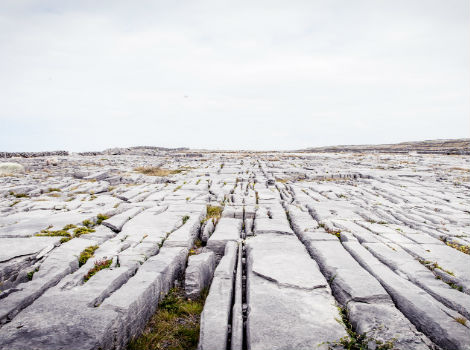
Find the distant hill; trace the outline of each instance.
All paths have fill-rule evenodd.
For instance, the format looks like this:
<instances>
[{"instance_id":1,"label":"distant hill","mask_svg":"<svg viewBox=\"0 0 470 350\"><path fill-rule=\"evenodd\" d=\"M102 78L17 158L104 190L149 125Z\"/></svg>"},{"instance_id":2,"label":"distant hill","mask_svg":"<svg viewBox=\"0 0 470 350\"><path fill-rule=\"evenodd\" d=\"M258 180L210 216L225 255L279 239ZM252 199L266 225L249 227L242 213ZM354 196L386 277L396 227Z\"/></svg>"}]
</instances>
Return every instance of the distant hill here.
<instances>
[{"instance_id":1,"label":"distant hill","mask_svg":"<svg viewBox=\"0 0 470 350\"><path fill-rule=\"evenodd\" d=\"M466 138L464 139L453 139L431 140L409 142L405 142L394 144L364 145L345 145L308 148L307 149L297 150L297 152L366 152L389 153L403 153L416 152L422 154L455 154L466 155L470 154L470 139Z\"/></svg>"}]
</instances>

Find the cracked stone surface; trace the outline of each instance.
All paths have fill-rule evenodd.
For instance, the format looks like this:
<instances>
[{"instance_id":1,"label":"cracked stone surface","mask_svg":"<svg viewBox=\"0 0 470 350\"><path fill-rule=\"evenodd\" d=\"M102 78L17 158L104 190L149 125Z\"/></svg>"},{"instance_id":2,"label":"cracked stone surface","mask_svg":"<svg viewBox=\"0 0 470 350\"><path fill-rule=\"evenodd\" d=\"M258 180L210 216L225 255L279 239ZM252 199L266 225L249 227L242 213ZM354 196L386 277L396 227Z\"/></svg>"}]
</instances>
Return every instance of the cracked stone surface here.
<instances>
[{"instance_id":1,"label":"cracked stone surface","mask_svg":"<svg viewBox=\"0 0 470 350\"><path fill-rule=\"evenodd\" d=\"M0 349L126 349L129 340L139 335L169 289L186 281L188 295L196 297L205 286L210 288L201 318L199 349L210 350L317 349L342 348L350 327L358 334L366 334L364 342L372 350L382 343L397 349L470 349L470 160L466 156L437 154L315 153L193 152L186 150L143 149L138 152L115 152L92 155L58 154L53 158L41 157L8 159L17 165L3 165L6 170L0 178ZM140 167L163 168L162 176L147 175L136 170ZM210 217L214 207L220 207L220 213ZM84 250L91 251L87 261Z\"/></svg>"}]
</instances>

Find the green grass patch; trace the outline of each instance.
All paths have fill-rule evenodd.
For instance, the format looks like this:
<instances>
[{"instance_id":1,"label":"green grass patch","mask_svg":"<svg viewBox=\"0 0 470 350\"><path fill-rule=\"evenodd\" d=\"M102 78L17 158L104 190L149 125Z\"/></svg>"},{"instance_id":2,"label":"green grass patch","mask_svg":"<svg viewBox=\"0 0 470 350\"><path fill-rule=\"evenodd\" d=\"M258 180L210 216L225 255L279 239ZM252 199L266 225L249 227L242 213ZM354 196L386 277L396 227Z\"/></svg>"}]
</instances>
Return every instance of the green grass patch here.
<instances>
[{"instance_id":1,"label":"green grass patch","mask_svg":"<svg viewBox=\"0 0 470 350\"><path fill-rule=\"evenodd\" d=\"M93 276L98 272L104 269L106 269L110 267L112 263L112 259L107 259L109 260L103 259L102 260L98 260L93 264L95 264L93 268L89 270L87 274L84 277L84 282L86 282Z\"/></svg>"},{"instance_id":2,"label":"green grass patch","mask_svg":"<svg viewBox=\"0 0 470 350\"><path fill-rule=\"evenodd\" d=\"M200 315L203 309L205 299L207 295L207 291L204 292L200 298L193 300L186 300L183 289L173 288L168 294L159 304L157 311L147 325L143 333L140 337L131 340L128 346L128 350L192 350L197 349L199 339L200 323Z\"/></svg>"},{"instance_id":3,"label":"green grass patch","mask_svg":"<svg viewBox=\"0 0 470 350\"><path fill-rule=\"evenodd\" d=\"M89 227L84 226L78 227L72 224L67 224L63 229L59 230L50 230L51 226L37 234L34 236L58 237L56 236L64 237L59 242L64 243L75 237L79 237L83 234L87 234L96 231ZM73 234L68 231L72 229L74 229Z\"/></svg>"},{"instance_id":4,"label":"green grass patch","mask_svg":"<svg viewBox=\"0 0 470 350\"><path fill-rule=\"evenodd\" d=\"M98 245L93 245L95 246L90 246L84 249L81 253L78 260L79 260L79 267L83 266L88 260L89 258L93 257L94 253L99 247Z\"/></svg>"},{"instance_id":5,"label":"green grass patch","mask_svg":"<svg viewBox=\"0 0 470 350\"><path fill-rule=\"evenodd\" d=\"M74 230L74 237L80 237L81 235L90 233L95 232L95 230L91 228L87 227L79 227Z\"/></svg>"},{"instance_id":6,"label":"green grass patch","mask_svg":"<svg viewBox=\"0 0 470 350\"><path fill-rule=\"evenodd\" d=\"M29 196L27 194L23 193L16 193L12 191L11 190L9 194L17 198L29 198Z\"/></svg>"},{"instance_id":7,"label":"green grass patch","mask_svg":"<svg viewBox=\"0 0 470 350\"><path fill-rule=\"evenodd\" d=\"M103 222L102 221L109 219L109 216L107 216L103 214L98 214L97 216L97 220L96 224L99 225Z\"/></svg>"},{"instance_id":8,"label":"green grass patch","mask_svg":"<svg viewBox=\"0 0 470 350\"><path fill-rule=\"evenodd\" d=\"M61 189L57 188L49 188L48 190L49 194L51 192L61 192Z\"/></svg>"},{"instance_id":9,"label":"green grass patch","mask_svg":"<svg viewBox=\"0 0 470 350\"><path fill-rule=\"evenodd\" d=\"M34 270L27 273L27 277L30 282L33 278L34 273L39 271L39 267L35 268Z\"/></svg>"},{"instance_id":10,"label":"green grass patch","mask_svg":"<svg viewBox=\"0 0 470 350\"><path fill-rule=\"evenodd\" d=\"M339 345L342 349L353 350L369 350L369 345L368 347L369 342L375 342L375 350L382 350L393 349L394 345L395 339L385 342L368 337L366 333L360 334L355 332L349 320L348 314L346 308L337 307L341 316L341 320L336 320L344 326L347 332L348 336L342 337L338 341L332 342L326 342L329 349L337 349Z\"/></svg>"},{"instance_id":11,"label":"green grass patch","mask_svg":"<svg viewBox=\"0 0 470 350\"><path fill-rule=\"evenodd\" d=\"M55 230L44 229L46 230L42 230L41 233L36 234L35 236L44 236L53 237L60 236L65 237L72 238L72 234L70 233L66 230Z\"/></svg>"},{"instance_id":12,"label":"green grass patch","mask_svg":"<svg viewBox=\"0 0 470 350\"><path fill-rule=\"evenodd\" d=\"M222 214L223 208L222 206L215 206L207 205L207 211L205 221L210 220L208 219L213 219L217 222L220 218Z\"/></svg>"},{"instance_id":13,"label":"green grass patch","mask_svg":"<svg viewBox=\"0 0 470 350\"><path fill-rule=\"evenodd\" d=\"M462 245L455 243L447 242L446 240L446 245L460 251L461 252L470 255L470 246L466 245Z\"/></svg>"},{"instance_id":14,"label":"green grass patch","mask_svg":"<svg viewBox=\"0 0 470 350\"><path fill-rule=\"evenodd\" d=\"M88 220L84 220L82 223L83 226L90 228L94 226L95 225L92 221Z\"/></svg>"}]
</instances>

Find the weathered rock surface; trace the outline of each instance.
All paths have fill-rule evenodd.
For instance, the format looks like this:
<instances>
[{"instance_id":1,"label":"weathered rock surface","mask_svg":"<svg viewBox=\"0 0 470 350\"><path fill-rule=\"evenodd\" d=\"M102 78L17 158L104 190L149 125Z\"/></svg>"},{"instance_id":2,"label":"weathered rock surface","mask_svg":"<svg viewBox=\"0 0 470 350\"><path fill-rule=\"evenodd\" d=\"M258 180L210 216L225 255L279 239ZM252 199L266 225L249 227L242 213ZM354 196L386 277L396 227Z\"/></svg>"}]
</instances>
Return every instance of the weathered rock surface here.
<instances>
[{"instance_id":1,"label":"weathered rock surface","mask_svg":"<svg viewBox=\"0 0 470 350\"><path fill-rule=\"evenodd\" d=\"M193 152L188 150L138 147L80 154L61 153L27 154L11 160L27 171L2 173L0 181L0 349L126 349L129 340L140 334L168 291L176 285L183 287L190 298L196 298L204 288L210 288L201 317L199 349L210 350L338 348L348 337L347 324L358 334L366 334L360 346L374 349L380 344L399 349L470 349L470 208L469 159L458 155L356 153L255 153ZM89 273L103 261L107 266L90 277Z\"/></svg>"},{"instance_id":2,"label":"weathered rock surface","mask_svg":"<svg viewBox=\"0 0 470 350\"><path fill-rule=\"evenodd\" d=\"M216 263L215 262L215 254L211 251L195 255L190 256L188 260L188 264L185 275L185 286L186 296L189 298L197 298L201 293L204 289L209 287L214 273Z\"/></svg>"}]
</instances>

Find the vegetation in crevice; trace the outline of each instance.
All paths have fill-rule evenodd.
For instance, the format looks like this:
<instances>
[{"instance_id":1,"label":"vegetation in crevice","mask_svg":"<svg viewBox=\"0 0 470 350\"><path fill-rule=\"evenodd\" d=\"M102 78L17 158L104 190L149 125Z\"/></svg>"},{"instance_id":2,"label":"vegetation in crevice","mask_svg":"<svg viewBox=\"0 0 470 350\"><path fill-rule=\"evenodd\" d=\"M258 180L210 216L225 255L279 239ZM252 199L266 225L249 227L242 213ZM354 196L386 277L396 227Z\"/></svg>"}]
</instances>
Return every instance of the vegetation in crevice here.
<instances>
[{"instance_id":1,"label":"vegetation in crevice","mask_svg":"<svg viewBox=\"0 0 470 350\"><path fill-rule=\"evenodd\" d=\"M369 344L372 342L376 350L384 350L393 349L394 345L395 339L385 342L380 341L367 336L367 333L360 334L355 332L349 320L347 309L345 308L338 307L339 312L341 316L341 320L337 319L338 322L342 324L345 328L348 335L334 342L327 342L321 344L327 344L329 349L333 350L339 347L349 350L366 350L370 349Z\"/></svg>"},{"instance_id":2,"label":"vegetation in crevice","mask_svg":"<svg viewBox=\"0 0 470 350\"><path fill-rule=\"evenodd\" d=\"M99 260L95 261L94 266L94 267L90 269L86 275L84 277L84 282L86 282L93 276L98 272L104 269L106 269L110 267L112 263L112 259L101 259L103 260Z\"/></svg>"},{"instance_id":3,"label":"vegetation in crevice","mask_svg":"<svg viewBox=\"0 0 470 350\"><path fill-rule=\"evenodd\" d=\"M444 272L452 276L454 276L454 274L452 271L442 268L437 262L427 261L429 260L418 259L419 262L427 268L432 271L436 270L434 269L439 269Z\"/></svg>"},{"instance_id":4,"label":"vegetation in crevice","mask_svg":"<svg viewBox=\"0 0 470 350\"><path fill-rule=\"evenodd\" d=\"M99 247L98 245L93 245L95 246L90 246L84 249L81 253L78 259L79 261L79 265L80 267L84 265L88 260L89 258L93 257L94 253Z\"/></svg>"},{"instance_id":5,"label":"vegetation in crevice","mask_svg":"<svg viewBox=\"0 0 470 350\"><path fill-rule=\"evenodd\" d=\"M98 214L97 217L96 225L100 225L103 221L109 219L109 216L102 214Z\"/></svg>"},{"instance_id":6,"label":"vegetation in crevice","mask_svg":"<svg viewBox=\"0 0 470 350\"><path fill-rule=\"evenodd\" d=\"M175 170L161 168L157 167L138 167L133 169L135 171L142 174L150 176L158 176L162 177L170 175L177 174L181 173L184 169L173 169Z\"/></svg>"},{"instance_id":7,"label":"vegetation in crevice","mask_svg":"<svg viewBox=\"0 0 470 350\"><path fill-rule=\"evenodd\" d=\"M61 189L57 188L49 188L48 191L49 193L54 192L61 192Z\"/></svg>"},{"instance_id":8,"label":"vegetation in crevice","mask_svg":"<svg viewBox=\"0 0 470 350\"><path fill-rule=\"evenodd\" d=\"M466 254L470 255L470 246L466 245L462 245L454 242L451 242L447 241L447 239L441 237L441 239L440 240L444 242L446 245L459 251Z\"/></svg>"},{"instance_id":9,"label":"vegetation in crevice","mask_svg":"<svg viewBox=\"0 0 470 350\"><path fill-rule=\"evenodd\" d=\"M214 223L218 221L220 218L222 214L223 208L222 206L217 206L207 205L206 218L205 217L204 221L209 221L207 220L213 219Z\"/></svg>"},{"instance_id":10,"label":"vegetation in crevice","mask_svg":"<svg viewBox=\"0 0 470 350\"><path fill-rule=\"evenodd\" d=\"M83 234L87 234L96 231L91 228L94 224L89 221L90 220L86 220L82 223L89 225L90 222L92 226L83 226L77 227L76 225L70 224L66 225L60 230L50 230L52 227L52 225L38 233L34 236L57 237L63 237L59 242L64 243L75 237L79 237ZM74 229L73 233L68 231Z\"/></svg>"},{"instance_id":11,"label":"vegetation in crevice","mask_svg":"<svg viewBox=\"0 0 470 350\"><path fill-rule=\"evenodd\" d=\"M185 298L184 290L180 288L173 288L159 304L156 312L146 326L143 333L139 337L132 339L128 345L128 350L193 350L197 349L199 339L200 325L200 315L202 311L207 293L206 289L199 298L192 300Z\"/></svg>"},{"instance_id":12,"label":"vegetation in crevice","mask_svg":"<svg viewBox=\"0 0 470 350\"><path fill-rule=\"evenodd\" d=\"M36 267L35 269L27 273L27 277L29 281L30 279L30 282L33 278L34 273L39 271L39 267Z\"/></svg>"},{"instance_id":13,"label":"vegetation in crevice","mask_svg":"<svg viewBox=\"0 0 470 350\"><path fill-rule=\"evenodd\" d=\"M23 193L16 193L12 191L10 191L9 194L17 198L29 198L29 196L27 194Z\"/></svg>"}]
</instances>

